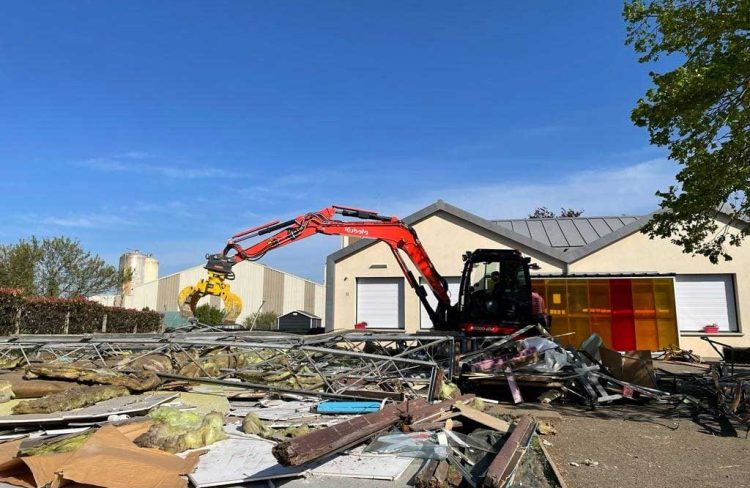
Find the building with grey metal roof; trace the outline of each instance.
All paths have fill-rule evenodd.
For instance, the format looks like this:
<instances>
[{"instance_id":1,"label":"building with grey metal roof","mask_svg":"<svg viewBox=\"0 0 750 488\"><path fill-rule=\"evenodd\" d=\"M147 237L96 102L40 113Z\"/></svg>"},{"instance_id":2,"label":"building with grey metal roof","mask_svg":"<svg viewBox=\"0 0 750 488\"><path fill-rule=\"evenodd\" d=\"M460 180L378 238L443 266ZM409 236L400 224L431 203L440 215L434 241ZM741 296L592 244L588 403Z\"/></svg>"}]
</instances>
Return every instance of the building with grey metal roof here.
<instances>
[{"instance_id":1,"label":"building with grey metal roof","mask_svg":"<svg viewBox=\"0 0 750 488\"><path fill-rule=\"evenodd\" d=\"M494 220L493 222L507 229L532 239L544 245L556 248L569 248L585 246L594 242L636 221L643 220L643 216L621 216L617 217L594 217L521 219L512 219Z\"/></svg>"},{"instance_id":2,"label":"building with grey metal roof","mask_svg":"<svg viewBox=\"0 0 750 488\"><path fill-rule=\"evenodd\" d=\"M458 298L463 264L461 257L468 249L516 249L531 259L537 266L532 272L532 283L543 297L552 322L552 331L562 342L575 347L593 332L599 333L605 343L618 350L657 350L674 344L702 355L712 356L710 347L700 339L706 325L717 324L721 341L737 347L750 347L750 336L744 332L742 322L750 315L750 245L731 249L733 260L714 264L704 257L687 254L668 239L652 238L640 232L654 214L595 217L528 219L487 219L442 201L438 201L402 219L415 230L439 273L446 279L451 297ZM363 322L373 329L400 329L410 332L429 329L431 324L416 295L405 286L403 273L387 245L370 239L343 239L345 247L328 256L326 268L326 329L346 329ZM720 210L717 214L717 225L729 225L731 233L742 231L748 222L731 218Z\"/></svg>"}]
</instances>

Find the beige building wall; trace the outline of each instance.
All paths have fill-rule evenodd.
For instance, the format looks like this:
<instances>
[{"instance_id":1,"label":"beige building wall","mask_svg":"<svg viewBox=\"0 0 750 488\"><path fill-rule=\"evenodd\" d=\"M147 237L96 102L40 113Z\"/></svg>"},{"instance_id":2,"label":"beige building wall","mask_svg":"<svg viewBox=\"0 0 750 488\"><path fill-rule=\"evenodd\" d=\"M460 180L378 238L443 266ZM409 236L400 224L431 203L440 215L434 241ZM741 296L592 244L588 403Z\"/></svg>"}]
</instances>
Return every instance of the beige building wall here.
<instances>
[{"instance_id":1,"label":"beige building wall","mask_svg":"<svg viewBox=\"0 0 750 488\"><path fill-rule=\"evenodd\" d=\"M517 244L471 223L462 220L448 213L440 211L412 225L439 273L445 277L461 276L463 268L462 256L464 252L481 248L516 249L531 257L532 261L540 265L539 273L562 273L562 264L533 250L520 248ZM356 277L404 277L389 247L383 243L375 243L354 254L344 258L335 264L334 305L333 328L338 329L352 328L356 321ZM420 329L420 302L414 291L405 282L404 289L404 332L411 333ZM417 278L421 275L404 254L404 260Z\"/></svg>"},{"instance_id":2,"label":"beige building wall","mask_svg":"<svg viewBox=\"0 0 750 488\"><path fill-rule=\"evenodd\" d=\"M569 264L569 273L602 272L651 272L685 274L733 274L735 279L735 299L737 308L739 332L711 334L718 341L741 347L750 347L750 341L743 326L743 319L750 320L750 302L741 298L750 296L750 245L731 249L732 261L713 264L703 256L693 256L683 253L680 248L666 239L650 239L640 232L636 232L579 260ZM691 350L700 356L715 357L716 353L708 343L698 338L703 333L689 332L680 332L680 348Z\"/></svg>"}]
</instances>

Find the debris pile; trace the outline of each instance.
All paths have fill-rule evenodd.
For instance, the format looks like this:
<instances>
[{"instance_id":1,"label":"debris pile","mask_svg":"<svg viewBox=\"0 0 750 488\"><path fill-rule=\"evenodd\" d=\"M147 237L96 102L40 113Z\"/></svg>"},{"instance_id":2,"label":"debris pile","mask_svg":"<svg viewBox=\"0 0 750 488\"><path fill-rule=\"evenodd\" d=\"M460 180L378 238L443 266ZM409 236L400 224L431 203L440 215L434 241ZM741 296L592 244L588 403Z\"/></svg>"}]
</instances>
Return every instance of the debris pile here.
<instances>
[{"instance_id":1,"label":"debris pile","mask_svg":"<svg viewBox=\"0 0 750 488\"><path fill-rule=\"evenodd\" d=\"M107 488L125 486L231 486L259 481L307 477L322 483L334 476L376 480L408 480L414 486L565 486L538 436L554 433L555 404L566 403L595 408L616 402L687 402L698 408L703 400L685 393L688 387L705 392L715 411L734 419L748 419L744 375L701 364L680 362L692 356L671 349L669 361L652 359L650 351L614 352L594 334L576 350L563 348L543 330L530 326L511 336L475 338L461 355L452 336L343 332L308 337L261 333L194 332L166 335L19 337L0 339L0 361L6 370L0 378L0 464L0 481L29 488L73 482ZM700 370L700 375L669 371L668 366L687 364ZM525 410L521 403L545 404L542 411ZM499 405L498 395L511 403ZM664 381L673 384L668 393Z\"/></svg>"}]
</instances>

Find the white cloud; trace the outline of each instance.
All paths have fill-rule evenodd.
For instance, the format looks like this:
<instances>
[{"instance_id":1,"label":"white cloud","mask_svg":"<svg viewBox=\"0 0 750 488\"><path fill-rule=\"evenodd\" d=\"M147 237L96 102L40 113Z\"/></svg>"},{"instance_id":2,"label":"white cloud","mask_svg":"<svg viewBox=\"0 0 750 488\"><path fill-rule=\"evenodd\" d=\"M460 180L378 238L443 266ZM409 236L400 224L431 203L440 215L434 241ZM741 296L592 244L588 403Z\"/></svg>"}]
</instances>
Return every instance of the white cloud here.
<instances>
[{"instance_id":1,"label":"white cloud","mask_svg":"<svg viewBox=\"0 0 750 488\"><path fill-rule=\"evenodd\" d=\"M59 227L70 228L92 229L109 228L121 226L129 226L136 225L136 222L108 213L102 213L100 214L70 215L66 216L49 216L45 217L27 216L27 220L46 225Z\"/></svg>"},{"instance_id":2,"label":"white cloud","mask_svg":"<svg viewBox=\"0 0 750 488\"><path fill-rule=\"evenodd\" d=\"M439 199L443 200L485 218L523 218L537 207L545 206L553 210L570 207L585 210L585 215L594 216L633 214L645 214L657 208L658 198L654 195L656 191L665 189L674 182L677 166L672 162L662 158L658 158L616 168L588 169L566 174L554 175L548 181L532 182L518 182L510 181L498 183L467 185L459 187L447 187L425 192L416 199L403 200L397 204L393 204L394 198L374 202L372 206L399 216L407 215Z\"/></svg>"},{"instance_id":3,"label":"white cloud","mask_svg":"<svg viewBox=\"0 0 750 488\"><path fill-rule=\"evenodd\" d=\"M174 179L222 178L228 178L235 177L235 174L222 169L209 167L205 168L199 168L186 166L182 163L164 164L145 163L132 161L134 159L140 159L129 156L121 159L128 159L128 161L124 161L117 159L92 159L78 163L80 166L104 172L121 172L147 174L151 174Z\"/></svg>"}]
</instances>

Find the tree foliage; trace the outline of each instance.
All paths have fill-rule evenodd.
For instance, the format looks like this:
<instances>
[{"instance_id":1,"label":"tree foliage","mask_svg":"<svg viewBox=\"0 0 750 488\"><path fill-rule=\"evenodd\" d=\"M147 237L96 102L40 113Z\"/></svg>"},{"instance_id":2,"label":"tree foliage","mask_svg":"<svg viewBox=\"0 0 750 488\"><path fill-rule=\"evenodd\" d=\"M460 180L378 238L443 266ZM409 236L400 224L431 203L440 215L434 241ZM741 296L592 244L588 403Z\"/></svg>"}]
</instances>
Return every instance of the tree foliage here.
<instances>
[{"instance_id":1,"label":"tree foliage","mask_svg":"<svg viewBox=\"0 0 750 488\"><path fill-rule=\"evenodd\" d=\"M200 323L208 325L220 325L224 322L225 313L222 309L207 304L196 307L195 312L195 317Z\"/></svg>"},{"instance_id":2,"label":"tree foliage","mask_svg":"<svg viewBox=\"0 0 750 488\"><path fill-rule=\"evenodd\" d=\"M33 237L29 240L21 240L16 243L0 246L0 287L23 289L24 294L66 298L96 295L114 289L131 277L132 271L128 270L121 272L98 256L83 249L78 241L65 237L58 237L39 239Z\"/></svg>"},{"instance_id":3,"label":"tree foliage","mask_svg":"<svg viewBox=\"0 0 750 488\"><path fill-rule=\"evenodd\" d=\"M247 328L253 328L253 330L266 331L275 330L278 317L276 313L268 311L270 312L259 312L251 314L244 320L243 325Z\"/></svg>"},{"instance_id":4,"label":"tree foliage","mask_svg":"<svg viewBox=\"0 0 750 488\"><path fill-rule=\"evenodd\" d=\"M14 244L6 245L0 245L0 287L10 288L22 290L24 293L31 294L36 291L35 279L36 263L41 259L41 251L40 244L36 238L32 237L29 241L21 240Z\"/></svg>"},{"instance_id":5,"label":"tree foliage","mask_svg":"<svg viewBox=\"0 0 750 488\"><path fill-rule=\"evenodd\" d=\"M750 21L750 0L630 0L625 2L624 15L627 25L627 43L633 46L641 63L653 63L665 71L650 73L653 85L638 102L631 115L635 125L648 128L651 144L668 148L670 158L682 166L676 177L677 184L657 193L662 209L643 229L651 237L669 238L686 252L705 255L715 264L720 258L731 259L726 246L738 246L750 231L746 226L741 232L730 232L731 224L748 218L750 207L747 196L750 189ZM730 214L730 218L722 221L718 209Z\"/></svg>"},{"instance_id":6,"label":"tree foliage","mask_svg":"<svg viewBox=\"0 0 750 488\"><path fill-rule=\"evenodd\" d=\"M559 214L557 214L546 207L537 207L530 215L529 213L529 218L534 219L552 218L563 217L578 217L582 215L584 211L583 209L578 210L571 208L561 208Z\"/></svg>"}]
</instances>

